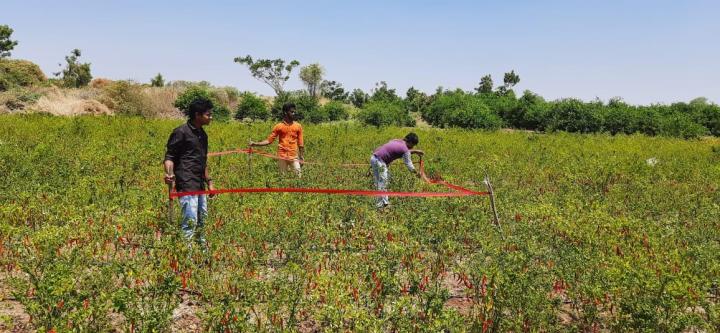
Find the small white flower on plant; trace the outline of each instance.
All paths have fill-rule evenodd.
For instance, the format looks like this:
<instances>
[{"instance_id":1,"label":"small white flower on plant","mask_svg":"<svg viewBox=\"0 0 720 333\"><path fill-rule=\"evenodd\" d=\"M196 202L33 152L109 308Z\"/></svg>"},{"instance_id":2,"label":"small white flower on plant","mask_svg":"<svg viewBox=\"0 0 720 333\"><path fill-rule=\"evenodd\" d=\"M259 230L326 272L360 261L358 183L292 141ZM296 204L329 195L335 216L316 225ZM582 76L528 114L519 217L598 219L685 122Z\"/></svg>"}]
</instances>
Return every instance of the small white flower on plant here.
<instances>
[{"instance_id":1,"label":"small white flower on plant","mask_svg":"<svg viewBox=\"0 0 720 333\"><path fill-rule=\"evenodd\" d=\"M647 165L654 167L658 162L657 158L653 157L646 160Z\"/></svg>"}]
</instances>

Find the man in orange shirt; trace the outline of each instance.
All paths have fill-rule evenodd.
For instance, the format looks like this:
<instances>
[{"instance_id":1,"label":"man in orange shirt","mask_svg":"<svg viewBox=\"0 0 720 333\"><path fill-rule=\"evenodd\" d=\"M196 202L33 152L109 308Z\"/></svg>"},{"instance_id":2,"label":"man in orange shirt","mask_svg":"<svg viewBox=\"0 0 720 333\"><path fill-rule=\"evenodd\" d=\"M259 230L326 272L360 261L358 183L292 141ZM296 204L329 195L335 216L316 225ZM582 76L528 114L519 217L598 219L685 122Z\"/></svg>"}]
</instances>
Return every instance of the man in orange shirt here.
<instances>
[{"instance_id":1,"label":"man in orange shirt","mask_svg":"<svg viewBox=\"0 0 720 333\"><path fill-rule=\"evenodd\" d=\"M277 136L279 141L278 148L278 157L279 155L278 165L281 172L287 172L292 167L294 172L301 177L301 163L304 158L304 146L302 126L297 122L294 121L296 106L292 103L287 103L283 105L284 118L282 122L275 125L271 133L266 140L259 142L250 142L250 147L259 146L265 146L271 144Z\"/></svg>"}]
</instances>

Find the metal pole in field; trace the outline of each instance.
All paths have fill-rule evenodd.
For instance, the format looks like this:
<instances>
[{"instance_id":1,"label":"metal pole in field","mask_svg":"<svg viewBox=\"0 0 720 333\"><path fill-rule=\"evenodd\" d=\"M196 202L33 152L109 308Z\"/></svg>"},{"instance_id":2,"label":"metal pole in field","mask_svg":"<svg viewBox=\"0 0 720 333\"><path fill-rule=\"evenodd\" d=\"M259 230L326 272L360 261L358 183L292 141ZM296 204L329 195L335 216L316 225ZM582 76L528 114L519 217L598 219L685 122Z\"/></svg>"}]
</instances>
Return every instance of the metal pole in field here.
<instances>
[{"instance_id":1,"label":"metal pole in field","mask_svg":"<svg viewBox=\"0 0 720 333\"><path fill-rule=\"evenodd\" d=\"M174 220L173 215L173 207L173 201L174 201L171 195L173 188L174 183L170 183L169 185L168 183L168 225L172 225Z\"/></svg>"}]
</instances>

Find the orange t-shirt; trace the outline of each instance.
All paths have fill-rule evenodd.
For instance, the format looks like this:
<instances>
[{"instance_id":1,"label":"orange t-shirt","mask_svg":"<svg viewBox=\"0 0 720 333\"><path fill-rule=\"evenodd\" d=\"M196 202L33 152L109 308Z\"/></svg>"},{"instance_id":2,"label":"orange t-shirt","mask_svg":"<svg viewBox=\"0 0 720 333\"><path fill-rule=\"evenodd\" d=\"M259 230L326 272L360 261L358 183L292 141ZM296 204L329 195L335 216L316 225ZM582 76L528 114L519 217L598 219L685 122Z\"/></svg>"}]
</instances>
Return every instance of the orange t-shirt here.
<instances>
[{"instance_id":1,"label":"orange t-shirt","mask_svg":"<svg viewBox=\"0 0 720 333\"><path fill-rule=\"evenodd\" d=\"M272 143L277 136L279 139L278 152L278 156L282 158L293 159L298 157L298 147L304 146L303 138L302 127L297 121L289 124L282 122L275 125L271 133L267 139L268 142Z\"/></svg>"}]
</instances>

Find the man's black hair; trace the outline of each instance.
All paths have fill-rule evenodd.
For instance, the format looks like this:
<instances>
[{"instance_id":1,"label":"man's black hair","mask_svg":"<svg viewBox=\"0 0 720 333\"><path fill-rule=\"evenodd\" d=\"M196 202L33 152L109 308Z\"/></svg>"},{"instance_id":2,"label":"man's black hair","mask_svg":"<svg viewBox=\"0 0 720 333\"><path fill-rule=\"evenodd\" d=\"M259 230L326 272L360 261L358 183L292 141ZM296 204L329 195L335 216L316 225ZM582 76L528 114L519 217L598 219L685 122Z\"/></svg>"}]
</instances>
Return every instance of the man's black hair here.
<instances>
[{"instance_id":1,"label":"man's black hair","mask_svg":"<svg viewBox=\"0 0 720 333\"><path fill-rule=\"evenodd\" d=\"M190 120L194 119L196 114L200 113L204 113L210 111L214 108L212 101L205 99L199 99L192 102L189 106L187 115Z\"/></svg>"},{"instance_id":2,"label":"man's black hair","mask_svg":"<svg viewBox=\"0 0 720 333\"><path fill-rule=\"evenodd\" d=\"M289 103L285 103L282 108L283 113L287 113L288 112L292 109L296 109L296 105L293 103L287 102Z\"/></svg>"},{"instance_id":3,"label":"man's black hair","mask_svg":"<svg viewBox=\"0 0 720 333\"><path fill-rule=\"evenodd\" d=\"M405 136L404 141L405 141L412 144L412 145L416 145L419 143L419 139L417 135L413 132L411 132Z\"/></svg>"}]
</instances>

